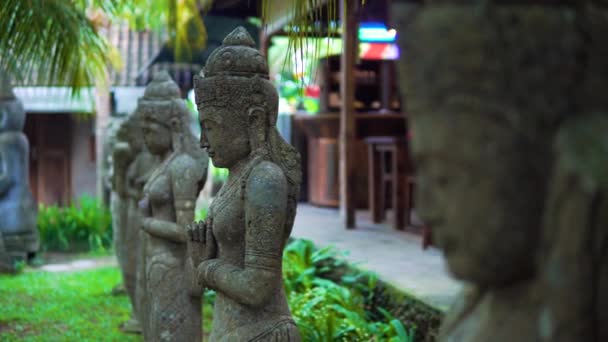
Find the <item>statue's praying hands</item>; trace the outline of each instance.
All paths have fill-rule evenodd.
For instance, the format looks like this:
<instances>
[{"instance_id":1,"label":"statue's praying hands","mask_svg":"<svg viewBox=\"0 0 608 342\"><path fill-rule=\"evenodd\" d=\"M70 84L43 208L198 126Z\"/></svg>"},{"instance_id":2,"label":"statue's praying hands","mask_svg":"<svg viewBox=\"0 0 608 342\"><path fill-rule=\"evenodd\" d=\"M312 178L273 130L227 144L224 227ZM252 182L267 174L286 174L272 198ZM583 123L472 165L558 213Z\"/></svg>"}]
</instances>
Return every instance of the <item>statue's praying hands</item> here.
<instances>
[{"instance_id":1,"label":"statue's praying hands","mask_svg":"<svg viewBox=\"0 0 608 342\"><path fill-rule=\"evenodd\" d=\"M189 253L192 261L195 266L199 265L202 262L216 257L217 247L213 234L212 227L212 221L208 220L202 221L194 222L186 227L186 231L188 239L188 243L191 248Z\"/></svg>"},{"instance_id":2,"label":"statue's praying hands","mask_svg":"<svg viewBox=\"0 0 608 342\"><path fill-rule=\"evenodd\" d=\"M187 242L188 254L195 270L202 262L215 258L217 254L217 244L213 235L212 226L212 219L207 219L209 220L194 222L186 226ZM198 284L200 285L204 286L204 284Z\"/></svg>"}]
</instances>

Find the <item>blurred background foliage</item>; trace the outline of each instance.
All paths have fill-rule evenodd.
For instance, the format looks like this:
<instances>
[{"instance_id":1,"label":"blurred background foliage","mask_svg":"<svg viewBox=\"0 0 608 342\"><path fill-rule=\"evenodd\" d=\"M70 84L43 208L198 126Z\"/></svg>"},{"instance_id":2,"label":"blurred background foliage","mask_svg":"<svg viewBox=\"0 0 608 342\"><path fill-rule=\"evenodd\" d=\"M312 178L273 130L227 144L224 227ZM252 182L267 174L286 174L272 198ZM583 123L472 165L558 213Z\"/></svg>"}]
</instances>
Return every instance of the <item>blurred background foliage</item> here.
<instances>
[{"instance_id":1,"label":"blurred background foliage","mask_svg":"<svg viewBox=\"0 0 608 342\"><path fill-rule=\"evenodd\" d=\"M37 223L41 241L41 246L43 251L93 252L106 250L112 248L112 219L109 209L92 197L84 196L76 203L72 203L68 206L64 207L40 204Z\"/></svg>"}]
</instances>

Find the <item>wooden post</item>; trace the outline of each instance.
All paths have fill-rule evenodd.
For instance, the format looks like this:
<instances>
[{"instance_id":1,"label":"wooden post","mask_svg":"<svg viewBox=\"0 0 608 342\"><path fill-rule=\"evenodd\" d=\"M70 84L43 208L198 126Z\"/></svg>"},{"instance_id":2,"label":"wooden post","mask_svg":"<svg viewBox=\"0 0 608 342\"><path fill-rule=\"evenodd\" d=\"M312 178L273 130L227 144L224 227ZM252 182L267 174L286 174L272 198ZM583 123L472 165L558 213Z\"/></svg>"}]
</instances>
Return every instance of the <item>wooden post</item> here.
<instances>
[{"instance_id":1,"label":"wooden post","mask_svg":"<svg viewBox=\"0 0 608 342\"><path fill-rule=\"evenodd\" d=\"M380 74L381 90L380 88L381 96L381 112L392 112L391 100L392 98L392 84L391 65L392 61L382 60L384 61L380 61Z\"/></svg>"},{"instance_id":2,"label":"wooden post","mask_svg":"<svg viewBox=\"0 0 608 342\"><path fill-rule=\"evenodd\" d=\"M265 28L261 28L259 34L259 40L260 44L259 51L266 59L268 63L268 52L270 45L272 37L269 33Z\"/></svg>"},{"instance_id":3,"label":"wooden post","mask_svg":"<svg viewBox=\"0 0 608 342\"><path fill-rule=\"evenodd\" d=\"M340 213L346 228L351 229L355 228L356 223L355 218L355 195L356 187L354 173L355 175L354 151L355 143L356 125L354 109L355 74L355 66L358 50L358 6L359 0L340 0L343 49L341 57L341 75L340 90L342 102L340 117L340 133L339 137L340 151Z\"/></svg>"}]
</instances>

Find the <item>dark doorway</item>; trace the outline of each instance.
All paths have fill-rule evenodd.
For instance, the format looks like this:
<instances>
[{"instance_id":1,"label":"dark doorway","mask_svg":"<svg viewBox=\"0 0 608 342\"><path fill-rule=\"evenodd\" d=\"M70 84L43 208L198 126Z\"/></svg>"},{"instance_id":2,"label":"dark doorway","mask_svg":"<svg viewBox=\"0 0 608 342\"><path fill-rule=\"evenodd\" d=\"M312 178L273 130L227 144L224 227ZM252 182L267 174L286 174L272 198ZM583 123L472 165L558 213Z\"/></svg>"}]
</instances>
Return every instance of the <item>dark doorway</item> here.
<instances>
[{"instance_id":1,"label":"dark doorway","mask_svg":"<svg viewBox=\"0 0 608 342\"><path fill-rule=\"evenodd\" d=\"M70 167L71 155L72 120L69 114L36 114L27 114L25 129L24 130L29 140L30 146L30 184L33 194L37 201L48 205L52 204L65 205L69 203L71 191L70 187L71 181Z\"/></svg>"}]
</instances>

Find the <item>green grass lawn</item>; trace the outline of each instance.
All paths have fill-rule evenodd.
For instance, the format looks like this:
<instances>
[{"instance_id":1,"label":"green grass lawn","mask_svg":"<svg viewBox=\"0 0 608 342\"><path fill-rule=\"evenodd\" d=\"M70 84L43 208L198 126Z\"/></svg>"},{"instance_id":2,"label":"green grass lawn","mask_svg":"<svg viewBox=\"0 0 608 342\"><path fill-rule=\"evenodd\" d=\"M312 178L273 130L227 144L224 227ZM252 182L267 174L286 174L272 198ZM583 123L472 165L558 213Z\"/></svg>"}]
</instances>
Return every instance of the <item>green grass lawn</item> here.
<instances>
[{"instance_id":1,"label":"green grass lawn","mask_svg":"<svg viewBox=\"0 0 608 342\"><path fill-rule=\"evenodd\" d=\"M0 276L0 340L5 341L140 341L142 337L120 333L118 326L129 318L130 305L126 296L113 296L110 291L120 280L119 270L111 267L85 271L64 273L52 273L40 271L27 272L14 276Z\"/></svg>"},{"instance_id":2,"label":"green grass lawn","mask_svg":"<svg viewBox=\"0 0 608 342\"><path fill-rule=\"evenodd\" d=\"M122 333L118 328L120 324L127 320L130 314L130 304L126 295L113 296L111 292L113 287L121 281L120 271L115 266L74 272L62 272L54 273L34 270L16 275L0 275L0 341L142 341L141 336ZM211 305L204 305L205 329L209 331L211 320Z\"/></svg>"}]
</instances>

